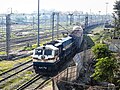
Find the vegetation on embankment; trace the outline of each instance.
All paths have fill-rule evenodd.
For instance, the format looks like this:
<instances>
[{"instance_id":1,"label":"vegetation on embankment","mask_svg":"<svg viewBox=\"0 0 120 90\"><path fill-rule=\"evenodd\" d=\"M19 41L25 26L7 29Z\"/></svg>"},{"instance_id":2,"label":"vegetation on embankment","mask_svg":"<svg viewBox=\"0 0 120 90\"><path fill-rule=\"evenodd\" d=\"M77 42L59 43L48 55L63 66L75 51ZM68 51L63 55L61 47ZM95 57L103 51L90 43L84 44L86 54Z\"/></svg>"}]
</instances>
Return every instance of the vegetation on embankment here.
<instances>
[{"instance_id":1,"label":"vegetation on embankment","mask_svg":"<svg viewBox=\"0 0 120 90\"><path fill-rule=\"evenodd\" d=\"M120 76L119 78L120 72L120 63L117 61L119 61L117 57L118 57L118 55L116 56L117 53L115 53L109 50L108 46L105 44L101 44L105 41L107 41L111 40L111 29L109 30L104 30L103 26L102 26L95 28L91 30L90 29L86 37L91 39L88 40L90 44L91 42L90 43L91 40L93 44L94 42L93 48L92 46L92 50L96 59L95 69L94 69L95 71L92 76L94 77L94 80L101 82L107 81L105 82L113 83L118 86L120 85Z\"/></svg>"},{"instance_id":2,"label":"vegetation on embankment","mask_svg":"<svg viewBox=\"0 0 120 90\"><path fill-rule=\"evenodd\" d=\"M115 55L111 52L106 44L99 44L101 43L97 44L93 47L92 46L92 50L95 56L97 63L96 61L95 67L95 71L92 76L93 76L94 79L98 81L102 81L103 83L103 81L116 84L117 85L119 85L120 81L120 76L119 78L120 69L119 71L120 65L119 67L120 63L118 63L116 57L115 59Z\"/></svg>"}]
</instances>

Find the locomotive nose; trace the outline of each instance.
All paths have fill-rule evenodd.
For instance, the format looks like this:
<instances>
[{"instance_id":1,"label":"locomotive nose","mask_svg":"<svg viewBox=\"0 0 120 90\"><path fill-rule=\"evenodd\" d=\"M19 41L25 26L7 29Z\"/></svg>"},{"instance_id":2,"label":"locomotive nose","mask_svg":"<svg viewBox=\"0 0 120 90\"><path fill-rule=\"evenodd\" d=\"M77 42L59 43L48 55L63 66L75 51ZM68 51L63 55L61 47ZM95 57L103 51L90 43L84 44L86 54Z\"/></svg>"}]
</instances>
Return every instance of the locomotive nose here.
<instances>
[{"instance_id":1,"label":"locomotive nose","mask_svg":"<svg viewBox=\"0 0 120 90\"><path fill-rule=\"evenodd\" d=\"M42 57L41 55L41 59L45 59L45 58L44 54Z\"/></svg>"}]
</instances>

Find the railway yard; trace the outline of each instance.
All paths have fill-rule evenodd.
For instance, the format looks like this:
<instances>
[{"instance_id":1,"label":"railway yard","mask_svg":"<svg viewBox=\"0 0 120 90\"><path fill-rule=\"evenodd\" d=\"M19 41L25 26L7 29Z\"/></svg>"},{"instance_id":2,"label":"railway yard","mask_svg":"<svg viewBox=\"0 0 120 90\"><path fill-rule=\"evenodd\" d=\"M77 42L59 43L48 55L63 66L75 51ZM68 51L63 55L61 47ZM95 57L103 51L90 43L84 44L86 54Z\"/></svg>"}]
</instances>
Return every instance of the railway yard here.
<instances>
[{"instance_id":1,"label":"railway yard","mask_svg":"<svg viewBox=\"0 0 120 90\"><path fill-rule=\"evenodd\" d=\"M120 90L120 39L119 34L116 34L117 39L113 38L114 32L114 28L105 28L106 15L82 14L76 13L71 14L63 13L54 12L50 13L41 13L39 25L39 30L38 32L37 14L31 15L20 14L18 18L16 14L8 14L8 20L6 15L0 15L3 21L0 24L0 90ZM96 71L95 67L100 64L96 64L100 58L96 58L93 48L98 44L105 44L109 50L106 54L110 53L110 55L115 57L117 69L115 73L115 78L108 82L110 80L102 81L98 81L92 78ZM51 44L51 42L53 46L48 48L53 48L56 56L60 53L58 59L52 57L52 59L58 60L64 59L62 60L71 59L66 63L61 65L60 70L53 76L49 76L36 73L35 68L36 68L33 63L37 61L40 62L39 59L43 59L42 63L52 64L47 62L51 57L46 59L46 55L39 57L40 55L37 55L38 57L33 57L34 52L36 55L37 46L45 46L38 50L38 54L42 53L42 49L45 51L47 45ZM67 46L60 44L68 41L66 39L69 34L71 42L74 38L71 35L74 26L81 26L82 31L81 38L83 34L83 38L77 41L81 41L79 50L75 48L76 53L72 51L67 50L74 50L72 46L76 44L75 42ZM113 21L112 20L112 16L108 16L109 22ZM45 66L41 66L37 69L45 69ZM74 57L68 58L74 54L75 53ZM55 43L49 41L58 41ZM55 69L60 67L54 66ZM68 56L66 52L70 53ZM67 55L65 58L63 54ZM47 67L50 71L52 69ZM47 56L48 57L50 52L49 52ZM62 52L62 47L64 52ZM64 57L60 57L60 55L63 56ZM110 60L111 57L108 56ZM67 36L64 35L67 33ZM99 52L101 55L102 56L101 52ZM111 86L110 88L109 83ZM76 35L77 37L77 32Z\"/></svg>"},{"instance_id":2,"label":"railway yard","mask_svg":"<svg viewBox=\"0 0 120 90\"><path fill-rule=\"evenodd\" d=\"M30 58L31 58L31 56L23 56L25 57L20 57L19 59L7 61L1 61L1 63L6 63L15 62L17 63L13 63L13 65L12 66L7 68L7 66L9 66L9 64L5 66L3 64L3 67L1 65L1 69L0 78L1 76L0 83L1 89L7 89L11 90L15 89L20 90L26 89L30 90L43 88L46 84L47 81L48 86L46 86L50 88L52 85L51 81L52 82L51 78L43 77L45 76L35 74L34 69L33 71L32 60L28 60L27 57ZM103 26L99 26L99 27L91 29L91 30L89 31L93 33L92 35L91 33L84 36L84 37L87 41L88 44L87 47L89 50L95 43L96 42L100 42L100 37L98 37L94 36L94 33L97 33L103 32ZM93 57L92 53L91 53L87 51L86 50L86 54L83 50L83 54L80 56L83 56L85 60L86 59L87 61L91 56L91 60ZM83 83L87 81L85 80L84 82L84 77L79 80L79 83L81 79ZM89 56L85 57L84 56L84 55L88 55ZM23 59L26 57L26 61ZM21 58L24 60L19 60ZM25 53L28 52L27 50ZM100 34L103 35L103 33ZM6 67L6 68L2 68L4 67ZM91 37L92 39L89 38ZM49 80L49 85L48 83ZM39 82L39 86L38 84ZM24 52L23 53L24 55ZM89 71L90 73L90 70Z\"/></svg>"}]
</instances>

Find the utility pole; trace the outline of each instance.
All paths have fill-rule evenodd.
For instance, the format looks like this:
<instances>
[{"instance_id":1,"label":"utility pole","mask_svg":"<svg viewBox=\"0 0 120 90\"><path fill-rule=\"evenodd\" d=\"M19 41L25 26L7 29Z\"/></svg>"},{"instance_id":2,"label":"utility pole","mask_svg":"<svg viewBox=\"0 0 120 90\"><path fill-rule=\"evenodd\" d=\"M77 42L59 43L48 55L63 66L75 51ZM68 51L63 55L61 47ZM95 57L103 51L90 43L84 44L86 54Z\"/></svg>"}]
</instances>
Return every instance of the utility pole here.
<instances>
[{"instance_id":1,"label":"utility pole","mask_svg":"<svg viewBox=\"0 0 120 90\"><path fill-rule=\"evenodd\" d=\"M87 57L87 40L84 40L84 46L83 47L84 51L82 52L84 52L83 61L84 73L85 78L89 77L88 76L87 73L88 75L88 70ZM86 34L85 35L86 37Z\"/></svg>"},{"instance_id":2,"label":"utility pole","mask_svg":"<svg viewBox=\"0 0 120 90\"><path fill-rule=\"evenodd\" d=\"M2 15L2 31L4 31L4 20Z\"/></svg>"},{"instance_id":3,"label":"utility pole","mask_svg":"<svg viewBox=\"0 0 120 90\"><path fill-rule=\"evenodd\" d=\"M40 23L39 16L40 16L39 11L39 0L38 1L38 30L37 41L37 45L39 48L40 44L39 46L40 42L40 35L39 37L40 32L40 28L39 27Z\"/></svg>"},{"instance_id":4,"label":"utility pole","mask_svg":"<svg viewBox=\"0 0 120 90\"><path fill-rule=\"evenodd\" d=\"M52 42L54 39L54 20L55 12L53 12L52 15Z\"/></svg>"},{"instance_id":5,"label":"utility pole","mask_svg":"<svg viewBox=\"0 0 120 90\"><path fill-rule=\"evenodd\" d=\"M47 18L46 13L44 13L45 17L44 19L45 21L44 28L44 32L46 36L46 39L48 37L47 34L46 29L47 31L47 26L46 28L47 22Z\"/></svg>"},{"instance_id":6,"label":"utility pole","mask_svg":"<svg viewBox=\"0 0 120 90\"><path fill-rule=\"evenodd\" d=\"M59 11L57 14L57 40L59 37L58 33L59 31Z\"/></svg>"},{"instance_id":7,"label":"utility pole","mask_svg":"<svg viewBox=\"0 0 120 90\"><path fill-rule=\"evenodd\" d=\"M73 21L73 14L69 14L70 16L70 25L72 25Z\"/></svg>"},{"instance_id":8,"label":"utility pole","mask_svg":"<svg viewBox=\"0 0 120 90\"><path fill-rule=\"evenodd\" d=\"M106 21L108 16L107 15L108 6L108 2L106 2Z\"/></svg>"},{"instance_id":9,"label":"utility pole","mask_svg":"<svg viewBox=\"0 0 120 90\"><path fill-rule=\"evenodd\" d=\"M85 28L89 27L88 26L88 13L85 17Z\"/></svg>"},{"instance_id":10,"label":"utility pole","mask_svg":"<svg viewBox=\"0 0 120 90\"><path fill-rule=\"evenodd\" d=\"M115 19L114 28L113 38L116 37L117 24L117 19L114 13L113 14L113 18Z\"/></svg>"},{"instance_id":11,"label":"utility pole","mask_svg":"<svg viewBox=\"0 0 120 90\"><path fill-rule=\"evenodd\" d=\"M9 59L10 46L10 31L11 33L10 29L11 25L11 21L10 16L12 14L8 14L6 17L6 49L7 59Z\"/></svg>"},{"instance_id":12,"label":"utility pole","mask_svg":"<svg viewBox=\"0 0 120 90\"><path fill-rule=\"evenodd\" d=\"M46 17L47 17L45 12L44 16L45 14L45 28L44 26L45 29L44 29L46 33L47 28L46 28L47 22L47 18Z\"/></svg>"},{"instance_id":13,"label":"utility pole","mask_svg":"<svg viewBox=\"0 0 120 90\"><path fill-rule=\"evenodd\" d=\"M75 19L74 21L75 17L74 19L74 13L72 16L72 21L73 25L74 23Z\"/></svg>"},{"instance_id":14,"label":"utility pole","mask_svg":"<svg viewBox=\"0 0 120 90\"><path fill-rule=\"evenodd\" d=\"M81 15L79 13L79 22L78 20L79 24L80 26L81 20L80 19Z\"/></svg>"},{"instance_id":15,"label":"utility pole","mask_svg":"<svg viewBox=\"0 0 120 90\"><path fill-rule=\"evenodd\" d=\"M33 31L34 29L35 17L33 15Z\"/></svg>"},{"instance_id":16,"label":"utility pole","mask_svg":"<svg viewBox=\"0 0 120 90\"><path fill-rule=\"evenodd\" d=\"M66 24L66 29L68 26L68 13L66 16L66 21L67 19Z\"/></svg>"},{"instance_id":17,"label":"utility pole","mask_svg":"<svg viewBox=\"0 0 120 90\"><path fill-rule=\"evenodd\" d=\"M99 16L100 22L101 24L101 16L100 15L101 11L99 11Z\"/></svg>"}]
</instances>

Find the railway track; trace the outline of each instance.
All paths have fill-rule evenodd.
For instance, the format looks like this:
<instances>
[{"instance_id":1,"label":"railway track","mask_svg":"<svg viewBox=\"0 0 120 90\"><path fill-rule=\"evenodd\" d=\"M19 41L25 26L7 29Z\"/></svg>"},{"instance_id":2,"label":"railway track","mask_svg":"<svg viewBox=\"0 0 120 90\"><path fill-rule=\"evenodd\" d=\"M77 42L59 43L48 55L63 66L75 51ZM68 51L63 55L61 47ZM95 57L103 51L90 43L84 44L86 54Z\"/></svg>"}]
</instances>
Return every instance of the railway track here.
<instances>
[{"instance_id":1,"label":"railway track","mask_svg":"<svg viewBox=\"0 0 120 90\"><path fill-rule=\"evenodd\" d=\"M30 60L28 61L23 63L11 69L7 70L7 71L0 74L0 76L2 79L1 78L0 82L1 84L4 80L5 81L14 76L17 75L17 74L29 69L32 68L33 64L32 66L32 60ZM11 73L12 73L12 74L11 75Z\"/></svg>"},{"instance_id":2,"label":"railway track","mask_svg":"<svg viewBox=\"0 0 120 90\"><path fill-rule=\"evenodd\" d=\"M48 78L42 82L37 86L34 88L34 90L41 89L45 86L51 81L53 80L49 78Z\"/></svg>"},{"instance_id":3,"label":"railway track","mask_svg":"<svg viewBox=\"0 0 120 90\"><path fill-rule=\"evenodd\" d=\"M10 42L12 46L16 45L16 44L24 43L28 41L34 41L34 40L37 40L37 38L36 35L30 36L29 37L23 37L23 38L11 39L11 41ZM40 37L41 39L46 38L52 36L52 33L47 32L45 36L44 34L41 34ZM4 48L0 50L3 50L5 48L6 42L5 41L0 41L0 46L1 48ZM64 30L60 30L59 33L61 34L61 32L63 32ZM54 32L54 34L57 34L57 31ZM47 35L47 36L46 36Z\"/></svg>"},{"instance_id":4,"label":"railway track","mask_svg":"<svg viewBox=\"0 0 120 90\"><path fill-rule=\"evenodd\" d=\"M0 50L1 51L5 51L5 47L1 47Z\"/></svg>"},{"instance_id":5,"label":"railway track","mask_svg":"<svg viewBox=\"0 0 120 90\"><path fill-rule=\"evenodd\" d=\"M24 42L27 40L27 41L30 40L35 40L37 38L36 35L31 35L33 36L28 36L24 37L11 39L11 43L15 43ZM49 32L45 33L39 35L41 36L45 36L45 34L50 35L51 33L52 32ZM6 41L0 41L2 43ZM62 30L60 31L58 32L60 32L64 31ZM55 33L57 32L56 30Z\"/></svg>"},{"instance_id":6,"label":"railway track","mask_svg":"<svg viewBox=\"0 0 120 90\"><path fill-rule=\"evenodd\" d=\"M49 77L45 77L41 75L38 74L36 75L30 80L25 83L16 89L19 90L24 90L22 89L31 90L36 90L41 88L46 85L46 82L50 81L50 78Z\"/></svg>"}]
</instances>

